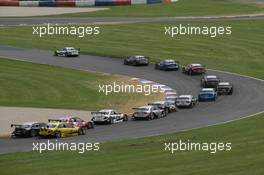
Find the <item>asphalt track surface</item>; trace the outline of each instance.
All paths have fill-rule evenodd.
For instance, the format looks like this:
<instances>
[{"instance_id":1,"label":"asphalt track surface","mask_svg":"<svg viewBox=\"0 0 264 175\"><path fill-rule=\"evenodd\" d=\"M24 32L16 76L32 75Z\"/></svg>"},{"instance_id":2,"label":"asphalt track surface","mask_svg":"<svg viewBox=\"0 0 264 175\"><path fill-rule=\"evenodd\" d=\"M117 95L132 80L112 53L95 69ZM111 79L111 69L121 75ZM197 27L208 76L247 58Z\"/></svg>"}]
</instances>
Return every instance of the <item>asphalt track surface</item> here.
<instances>
[{"instance_id":1,"label":"asphalt track surface","mask_svg":"<svg viewBox=\"0 0 264 175\"><path fill-rule=\"evenodd\" d=\"M92 130L88 130L86 135L59 139L60 142L99 142L129 138L147 136L168 133L216 124L245 117L263 111L264 107L263 98L264 100L264 82L255 79L222 72L209 70L208 74L218 75L222 81L231 81L234 85L234 94L231 96L220 96L216 102L204 102L191 109L182 109L178 112L170 114L165 118L158 119L150 121L131 121L110 125L101 125ZM178 94L192 94L197 96L200 88L200 80L201 76L190 76L174 71L170 72L155 70L153 65L146 67L138 67L124 66L122 60L118 59L95 56L83 55L77 58L54 57L53 52L41 50L33 49L18 48L6 46L0 46L0 57L7 57L30 62L52 65L81 70L95 71L132 76L158 82L169 86L176 89ZM38 140L30 138L22 139L8 139L0 139L0 153L23 151L28 151L32 150L32 142L47 142L46 138Z\"/></svg>"},{"instance_id":2,"label":"asphalt track surface","mask_svg":"<svg viewBox=\"0 0 264 175\"><path fill-rule=\"evenodd\" d=\"M124 23L145 22L200 22L209 21L234 20L259 20L264 19L264 15L263 14L259 15L250 15L228 16L221 16L199 17L171 17L149 18L114 18L110 17L100 18L96 17L80 18L30 18L0 18L0 26L10 26L29 25L37 25L50 23L51 24L70 24L91 23Z\"/></svg>"}]
</instances>

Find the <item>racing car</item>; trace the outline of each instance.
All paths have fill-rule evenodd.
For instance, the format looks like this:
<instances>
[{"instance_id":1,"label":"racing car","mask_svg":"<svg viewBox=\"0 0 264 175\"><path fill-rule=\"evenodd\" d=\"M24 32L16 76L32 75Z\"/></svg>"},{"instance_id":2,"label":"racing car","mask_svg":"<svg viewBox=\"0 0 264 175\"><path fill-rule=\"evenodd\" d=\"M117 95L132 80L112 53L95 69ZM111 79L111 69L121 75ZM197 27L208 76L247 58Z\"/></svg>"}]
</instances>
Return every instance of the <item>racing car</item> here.
<instances>
[{"instance_id":1,"label":"racing car","mask_svg":"<svg viewBox=\"0 0 264 175\"><path fill-rule=\"evenodd\" d=\"M177 109L175 105L176 104L171 103L168 101L157 101L155 102L147 104L149 105L156 106L164 111L164 115L167 116L168 113L175 112L177 111Z\"/></svg>"},{"instance_id":2,"label":"racing car","mask_svg":"<svg viewBox=\"0 0 264 175\"><path fill-rule=\"evenodd\" d=\"M84 135L86 130L81 127L70 124L65 122L61 122L61 120L51 119L49 119L49 122L46 127L40 128L39 135L39 137L49 137L58 138L70 136L77 135Z\"/></svg>"},{"instance_id":3,"label":"racing car","mask_svg":"<svg viewBox=\"0 0 264 175\"><path fill-rule=\"evenodd\" d=\"M186 107L190 108L194 107L197 103L197 98L196 98L192 95L179 95L181 96L177 97L176 102L176 106L180 108L181 107Z\"/></svg>"},{"instance_id":4,"label":"racing car","mask_svg":"<svg viewBox=\"0 0 264 175\"><path fill-rule=\"evenodd\" d=\"M164 70L168 71L171 70L178 70L179 68L179 63L178 63L173 60L172 60L166 59L168 60L164 60L160 62L155 64L155 69Z\"/></svg>"},{"instance_id":5,"label":"racing car","mask_svg":"<svg viewBox=\"0 0 264 175\"><path fill-rule=\"evenodd\" d=\"M202 77L201 82L201 86L204 88L214 88L216 89L220 81L220 80L217 76L213 75L206 75Z\"/></svg>"},{"instance_id":6,"label":"racing car","mask_svg":"<svg viewBox=\"0 0 264 175\"><path fill-rule=\"evenodd\" d=\"M136 56L131 56L127 58L124 59L124 65L140 66L145 66L149 65L149 60L146 56L142 56L138 55Z\"/></svg>"},{"instance_id":7,"label":"racing car","mask_svg":"<svg viewBox=\"0 0 264 175\"><path fill-rule=\"evenodd\" d=\"M65 47L59 50L57 50L54 52L54 56L58 56L71 57L75 57L79 56L80 52L80 49L76 49L72 47Z\"/></svg>"},{"instance_id":8,"label":"racing car","mask_svg":"<svg viewBox=\"0 0 264 175\"><path fill-rule=\"evenodd\" d=\"M189 75L202 74L206 73L206 69L204 65L203 67L201 64L188 64L190 65L182 66L182 72Z\"/></svg>"},{"instance_id":9,"label":"racing car","mask_svg":"<svg viewBox=\"0 0 264 175\"><path fill-rule=\"evenodd\" d=\"M147 106L142 106L137 108L133 108L135 111L132 116L132 117L134 120L143 119L154 120L152 119L158 118L165 117L165 113L163 109L161 109L156 105L149 105Z\"/></svg>"},{"instance_id":10,"label":"racing car","mask_svg":"<svg viewBox=\"0 0 264 175\"><path fill-rule=\"evenodd\" d=\"M19 124L11 124L11 127L15 127L14 131L12 132L11 137L34 137L38 136L40 128L43 127L47 126L46 125L45 123L37 122L25 122L27 123Z\"/></svg>"},{"instance_id":11,"label":"racing car","mask_svg":"<svg viewBox=\"0 0 264 175\"><path fill-rule=\"evenodd\" d=\"M233 85L231 83L227 82L220 82L217 87L217 91L218 95L232 95L233 93Z\"/></svg>"},{"instance_id":12,"label":"racing car","mask_svg":"<svg viewBox=\"0 0 264 175\"><path fill-rule=\"evenodd\" d=\"M95 124L102 123L108 124L112 124L120 122L126 121L128 120L128 116L125 114L120 113L115 111L116 110L110 109L105 109L95 112L91 112L92 116L92 120Z\"/></svg>"},{"instance_id":13,"label":"racing car","mask_svg":"<svg viewBox=\"0 0 264 175\"><path fill-rule=\"evenodd\" d=\"M198 96L198 100L201 101L216 101L217 97L217 91L213 88L204 88L202 89L201 89Z\"/></svg>"},{"instance_id":14,"label":"racing car","mask_svg":"<svg viewBox=\"0 0 264 175\"><path fill-rule=\"evenodd\" d=\"M78 117L68 116L66 117L62 117L60 118L61 122L65 122L71 124L87 129L93 129L94 127L94 122L92 121L85 121L82 119Z\"/></svg>"}]
</instances>

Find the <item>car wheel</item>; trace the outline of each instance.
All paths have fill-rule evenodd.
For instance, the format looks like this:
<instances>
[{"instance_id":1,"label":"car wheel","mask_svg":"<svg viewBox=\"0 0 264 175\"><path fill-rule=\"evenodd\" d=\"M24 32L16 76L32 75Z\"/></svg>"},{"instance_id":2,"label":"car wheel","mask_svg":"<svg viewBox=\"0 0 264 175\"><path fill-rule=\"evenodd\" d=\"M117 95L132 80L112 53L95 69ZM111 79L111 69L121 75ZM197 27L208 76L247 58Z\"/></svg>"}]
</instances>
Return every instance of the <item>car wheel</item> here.
<instances>
[{"instance_id":1,"label":"car wheel","mask_svg":"<svg viewBox=\"0 0 264 175\"><path fill-rule=\"evenodd\" d=\"M123 118L123 121L128 121L128 116L125 114Z\"/></svg>"},{"instance_id":2,"label":"car wheel","mask_svg":"<svg viewBox=\"0 0 264 175\"><path fill-rule=\"evenodd\" d=\"M80 128L78 135L85 135L85 129L84 128Z\"/></svg>"},{"instance_id":3,"label":"car wheel","mask_svg":"<svg viewBox=\"0 0 264 175\"><path fill-rule=\"evenodd\" d=\"M111 118L109 123L112 124L114 124L114 120L115 119Z\"/></svg>"},{"instance_id":4,"label":"car wheel","mask_svg":"<svg viewBox=\"0 0 264 175\"><path fill-rule=\"evenodd\" d=\"M93 123L90 123L90 121L87 125L87 129L93 129L94 127Z\"/></svg>"},{"instance_id":5,"label":"car wheel","mask_svg":"<svg viewBox=\"0 0 264 175\"><path fill-rule=\"evenodd\" d=\"M166 112L164 110L161 114L162 119L164 117L166 117Z\"/></svg>"},{"instance_id":6,"label":"car wheel","mask_svg":"<svg viewBox=\"0 0 264 175\"><path fill-rule=\"evenodd\" d=\"M169 109L167 107L165 110L165 116L167 116L169 112Z\"/></svg>"},{"instance_id":7,"label":"car wheel","mask_svg":"<svg viewBox=\"0 0 264 175\"><path fill-rule=\"evenodd\" d=\"M154 118L154 114L152 112L149 116L149 120L153 120Z\"/></svg>"},{"instance_id":8,"label":"car wheel","mask_svg":"<svg viewBox=\"0 0 264 175\"><path fill-rule=\"evenodd\" d=\"M55 133L55 138L61 138L61 134L62 133L59 132Z\"/></svg>"},{"instance_id":9,"label":"car wheel","mask_svg":"<svg viewBox=\"0 0 264 175\"><path fill-rule=\"evenodd\" d=\"M36 137L37 135L36 131L35 130L31 130L30 135L32 137Z\"/></svg>"}]
</instances>

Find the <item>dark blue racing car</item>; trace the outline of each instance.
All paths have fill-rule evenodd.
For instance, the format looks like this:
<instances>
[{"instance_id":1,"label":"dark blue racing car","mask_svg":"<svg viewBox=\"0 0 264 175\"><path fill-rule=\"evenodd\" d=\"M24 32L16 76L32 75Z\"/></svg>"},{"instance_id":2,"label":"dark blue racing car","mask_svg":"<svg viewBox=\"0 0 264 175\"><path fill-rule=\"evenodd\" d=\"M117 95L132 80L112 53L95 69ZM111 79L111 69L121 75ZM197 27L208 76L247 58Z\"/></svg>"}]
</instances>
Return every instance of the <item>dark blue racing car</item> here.
<instances>
[{"instance_id":1,"label":"dark blue racing car","mask_svg":"<svg viewBox=\"0 0 264 175\"><path fill-rule=\"evenodd\" d=\"M155 64L155 69L164 70L178 70L179 68L179 63L175 62L177 61L167 59L165 60L164 60L160 62Z\"/></svg>"}]
</instances>

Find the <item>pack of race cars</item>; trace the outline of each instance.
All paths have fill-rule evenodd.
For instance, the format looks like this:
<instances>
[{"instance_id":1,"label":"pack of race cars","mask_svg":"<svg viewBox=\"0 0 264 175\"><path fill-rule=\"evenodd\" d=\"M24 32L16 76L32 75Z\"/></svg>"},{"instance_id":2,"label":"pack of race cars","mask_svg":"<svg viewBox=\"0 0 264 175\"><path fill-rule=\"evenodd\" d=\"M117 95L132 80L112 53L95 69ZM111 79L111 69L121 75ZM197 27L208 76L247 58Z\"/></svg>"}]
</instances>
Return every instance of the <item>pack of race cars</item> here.
<instances>
[{"instance_id":1,"label":"pack of race cars","mask_svg":"<svg viewBox=\"0 0 264 175\"><path fill-rule=\"evenodd\" d=\"M199 64L191 64L182 66L177 62L172 59L166 59L155 64L155 69L167 71L177 71L181 69L182 73L189 75L203 75L201 79L201 89L198 95L198 97L188 94L179 95L173 100L158 101L150 103L144 106L133 108L134 112L131 114L123 114L112 109L103 109L95 112L91 112L91 121L85 121L78 117L69 116L67 117L62 117L58 119L49 119L47 123L39 122L28 122L21 124L11 124L11 127L15 127L11 137L26 137L51 138L49 137L58 138L76 135L81 135L85 134L87 129L93 129L95 124L112 124L132 120L140 120L144 119L151 120L158 118L166 117L170 113L177 112L179 108L191 108L198 104L198 102L209 101L216 101L219 94L220 95L233 95L233 85L229 82L221 82L219 77L212 75L206 75L206 66ZM139 66L149 66L149 60L146 56L136 55L124 59L124 65ZM79 49L75 49L70 46L54 52L54 56L79 56Z\"/></svg>"}]
</instances>

